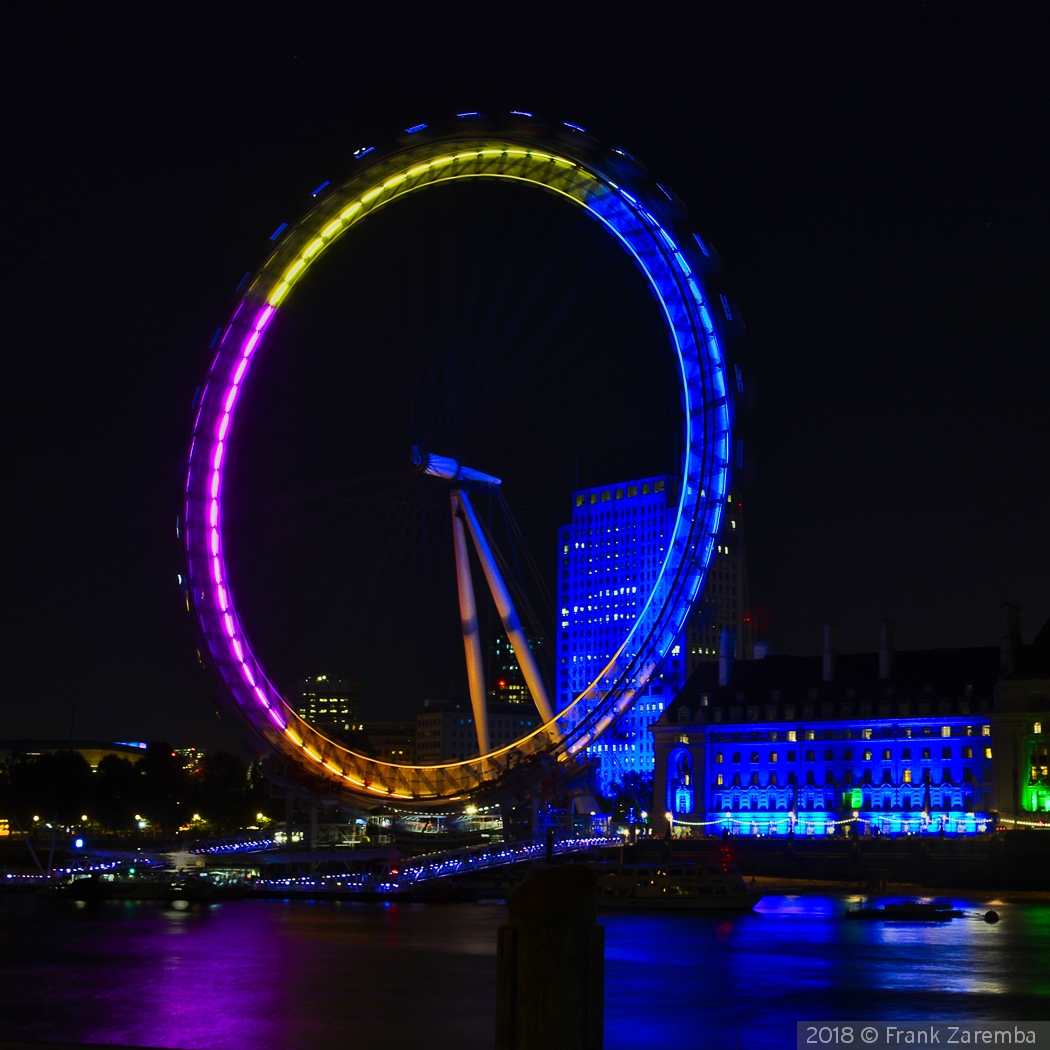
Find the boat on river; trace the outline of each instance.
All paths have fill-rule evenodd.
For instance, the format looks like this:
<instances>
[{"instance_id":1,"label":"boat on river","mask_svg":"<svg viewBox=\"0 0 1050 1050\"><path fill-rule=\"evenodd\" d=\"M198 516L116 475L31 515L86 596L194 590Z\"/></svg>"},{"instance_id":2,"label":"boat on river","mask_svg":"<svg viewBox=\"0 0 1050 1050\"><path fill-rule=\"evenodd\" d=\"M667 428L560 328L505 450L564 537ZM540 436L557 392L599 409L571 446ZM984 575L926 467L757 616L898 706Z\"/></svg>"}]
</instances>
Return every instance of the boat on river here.
<instances>
[{"instance_id":1,"label":"boat on river","mask_svg":"<svg viewBox=\"0 0 1050 1050\"><path fill-rule=\"evenodd\" d=\"M597 905L599 909L692 911L750 911L763 895L751 889L733 866L721 863L625 864L603 863L592 866L597 875Z\"/></svg>"},{"instance_id":2,"label":"boat on river","mask_svg":"<svg viewBox=\"0 0 1050 1050\"><path fill-rule=\"evenodd\" d=\"M964 915L963 911L951 907L950 903L940 902L896 901L878 905L867 900L857 907L847 909L845 917L852 920L922 922L945 922Z\"/></svg>"},{"instance_id":3,"label":"boat on river","mask_svg":"<svg viewBox=\"0 0 1050 1050\"><path fill-rule=\"evenodd\" d=\"M221 871L186 872L169 869L145 868L138 866L103 872L75 872L57 883L39 891L38 895L79 901L116 900L198 903L210 903L239 899L247 895L248 885L238 873Z\"/></svg>"}]
</instances>

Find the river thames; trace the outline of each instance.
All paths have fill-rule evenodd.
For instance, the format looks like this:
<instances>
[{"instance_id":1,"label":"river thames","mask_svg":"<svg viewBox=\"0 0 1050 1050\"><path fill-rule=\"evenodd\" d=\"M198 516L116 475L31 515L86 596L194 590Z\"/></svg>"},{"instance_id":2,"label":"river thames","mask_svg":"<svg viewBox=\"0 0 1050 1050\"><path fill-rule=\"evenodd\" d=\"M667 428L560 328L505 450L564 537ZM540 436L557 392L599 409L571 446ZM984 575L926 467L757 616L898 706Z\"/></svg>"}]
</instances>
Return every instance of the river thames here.
<instances>
[{"instance_id":1,"label":"river thames","mask_svg":"<svg viewBox=\"0 0 1050 1050\"><path fill-rule=\"evenodd\" d=\"M110 1043L206 1050L334 1050L422 1048L429 1050L488 1050L494 1043L496 929L506 918L502 904L374 904L242 901L178 911L141 903L84 904L22 896L0 896L0 1039ZM606 928L606 1049L794 1047L796 1020L885 1020L1006 1021L1050 1019L1050 902L994 903L1002 921L992 926L981 920L988 900L953 899L968 915L942 925L845 922L843 897L770 895L752 913L734 917L598 913Z\"/></svg>"}]
</instances>

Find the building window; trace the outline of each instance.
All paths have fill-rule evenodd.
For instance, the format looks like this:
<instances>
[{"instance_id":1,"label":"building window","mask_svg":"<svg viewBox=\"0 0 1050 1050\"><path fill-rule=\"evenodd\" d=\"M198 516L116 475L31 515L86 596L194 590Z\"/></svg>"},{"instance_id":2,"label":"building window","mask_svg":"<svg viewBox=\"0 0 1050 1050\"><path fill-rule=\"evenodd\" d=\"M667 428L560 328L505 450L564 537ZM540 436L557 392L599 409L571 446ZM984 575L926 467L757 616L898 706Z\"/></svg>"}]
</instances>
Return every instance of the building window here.
<instances>
[{"instance_id":1,"label":"building window","mask_svg":"<svg viewBox=\"0 0 1050 1050\"><path fill-rule=\"evenodd\" d=\"M787 731L787 741L795 742L797 738L797 734L795 730L791 730Z\"/></svg>"},{"instance_id":2,"label":"building window","mask_svg":"<svg viewBox=\"0 0 1050 1050\"><path fill-rule=\"evenodd\" d=\"M963 781L968 783L972 782L973 778L971 768L964 768L963 773Z\"/></svg>"},{"instance_id":3,"label":"building window","mask_svg":"<svg viewBox=\"0 0 1050 1050\"><path fill-rule=\"evenodd\" d=\"M1042 722L1035 722L1033 726L1033 733L1038 735L1043 733Z\"/></svg>"},{"instance_id":4,"label":"building window","mask_svg":"<svg viewBox=\"0 0 1050 1050\"><path fill-rule=\"evenodd\" d=\"M885 761L891 759L891 749L883 749L882 754L882 759Z\"/></svg>"},{"instance_id":5,"label":"building window","mask_svg":"<svg viewBox=\"0 0 1050 1050\"><path fill-rule=\"evenodd\" d=\"M987 746L984 750L984 756L987 760L992 758L992 748Z\"/></svg>"},{"instance_id":6,"label":"building window","mask_svg":"<svg viewBox=\"0 0 1050 1050\"><path fill-rule=\"evenodd\" d=\"M941 737L951 737L951 726L941 726Z\"/></svg>"},{"instance_id":7,"label":"building window","mask_svg":"<svg viewBox=\"0 0 1050 1050\"><path fill-rule=\"evenodd\" d=\"M965 759L971 759L973 756L973 751L972 747L964 747L962 750L962 757Z\"/></svg>"},{"instance_id":8,"label":"building window","mask_svg":"<svg viewBox=\"0 0 1050 1050\"><path fill-rule=\"evenodd\" d=\"M931 749L927 748L923 748L921 754L922 760L929 760L931 757Z\"/></svg>"},{"instance_id":9,"label":"building window","mask_svg":"<svg viewBox=\"0 0 1050 1050\"><path fill-rule=\"evenodd\" d=\"M740 763L741 760L739 752L733 752L731 760L733 763Z\"/></svg>"},{"instance_id":10,"label":"building window","mask_svg":"<svg viewBox=\"0 0 1050 1050\"><path fill-rule=\"evenodd\" d=\"M843 776L843 783L846 785L852 784L853 780L852 770L845 770Z\"/></svg>"},{"instance_id":11,"label":"building window","mask_svg":"<svg viewBox=\"0 0 1050 1050\"><path fill-rule=\"evenodd\" d=\"M775 771L770 773L769 778L769 785L773 786L777 786L777 775Z\"/></svg>"},{"instance_id":12,"label":"building window","mask_svg":"<svg viewBox=\"0 0 1050 1050\"><path fill-rule=\"evenodd\" d=\"M872 750L866 748L863 752L863 761L871 761L873 754Z\"/></svg>"},{"instance_id":13,"label":"building window","mask_svg":"<svg viewBox=\"0 0 1050 1050\"><path fill-rule=\"evenodd\" d=\"M981 735L984 736L991 736L991 729L990 725L983 725Z\"/></svg>"},{"instance_id":14,"label":"building window","mask_svg":"<svg viewBox=\"0 0 1050 1050\"><path fill-rule=\"evenodd\" d=\"M787 751L787 762L796 762L796 751L792 750Z\"/></svg>"},{"instance_id":15,"label":"building window","mask_svg":"<svg viewBox=\"0 0 1050 1050\"><path fill-rule=\"evenodd\" d=\"M812 750L806 750L805 755L805 761L810 762L814 761L815 757L815 752Z\"/></svg>"},{"instance_id":16,"label":"building window","mask_svg":"<svg viewBox=\"0 0 1050 1050\"><path fill-rule=\"evenodd\" d=\"M771 763L776 763L778 760L778 752L771 752L769 759Z\"/></svg>"},{"instance_id":17,"label":"building window","mask_svg":"<svg viewBox=\"0 0 1050 1050\"><path fill-rule=\"evenodd\" d=\"M911 760L911 752L910 748L906 748L902 750L901 758Z\"/></svg>"},{"instance_id":18,"label":"building window","mask_svg":"<svg viewBox=\"0 0 1050 1050\"><path fill-rule=\"evenodd\" d=\"M722 752L717 752L715 755L715 764L723 764L723 757L724 757Z\"/></svg>"},{"instance_id":19,"label":"building window","mask_svg":"<svg viewBox=\"0 0 1050 1050\"><path fill-rule=\"evenodd\" d=\"M903 783L912 783L912 770L909 768L905 768L903 771Z\"/></svg>"},{"instance_id":20,"label":"building window","mask_svg":"<svg viewBox=\"0 0 1050 1050\"><path fill-rule=\"evenodd\" d=\"M718 773L716 777L716 786L722 786L724 782L723 775L722 773Z\"/></svg>"},{"instance_id":21,"label":"building window","mask_svg":"<svg viewBox=\"0 0 1050 1050\"><path fill-rule=\"evenodd\" d=\"M843 751L843 760L848 761L852 761L853 757L852 749L848 748Z\"/></svg>"},{"instance_id":22,"label":"building window","mask_svg":"<svg viewBox=\"0 0 1050 1050\"><path fill-rule=\"evenodd\" d=\"M867 740L872 738L872 731L870 727L866 727L862 729L862 738Z\"/></svg>"}]
</instances>

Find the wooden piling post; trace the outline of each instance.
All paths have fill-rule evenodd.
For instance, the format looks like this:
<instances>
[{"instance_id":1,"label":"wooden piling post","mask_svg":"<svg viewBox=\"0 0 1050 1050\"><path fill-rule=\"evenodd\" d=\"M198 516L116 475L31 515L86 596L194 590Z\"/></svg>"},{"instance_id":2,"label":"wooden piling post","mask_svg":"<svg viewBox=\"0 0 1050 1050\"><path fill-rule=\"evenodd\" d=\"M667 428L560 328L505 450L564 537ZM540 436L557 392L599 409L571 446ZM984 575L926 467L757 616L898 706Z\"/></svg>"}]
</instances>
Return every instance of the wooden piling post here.
<instances>
[{"instance_id":1,"label":"wooden piling post","mask_svg":"<svg viewBox=\"0 0 1050 1050\"><path fill-rule=\"evenodd\" d=\"M498 930L496 1050L601 1050L603 1043L604 969L604 927L596 923L596 877L593 871L577 864L538 868L508 899L510 922Z\"/></svg>"}]
</instances>

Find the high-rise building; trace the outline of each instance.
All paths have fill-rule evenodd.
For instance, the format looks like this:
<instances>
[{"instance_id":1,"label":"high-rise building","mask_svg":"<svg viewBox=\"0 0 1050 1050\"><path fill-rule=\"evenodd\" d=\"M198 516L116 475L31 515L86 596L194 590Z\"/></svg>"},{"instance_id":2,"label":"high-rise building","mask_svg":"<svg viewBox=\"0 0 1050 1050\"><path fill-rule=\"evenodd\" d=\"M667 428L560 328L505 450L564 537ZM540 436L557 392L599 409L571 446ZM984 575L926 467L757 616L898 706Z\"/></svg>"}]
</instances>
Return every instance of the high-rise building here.
<instances>
[{"instance_id":1,"label":"high-rise building","mask_svg":"<svg viewBox=\"0 0 1050 1050\"><path fill-rule=\"evenodd\" d=\"M489 694L489 699L499 703L532 703L532 699L512 647L506 635L501 630L494 639L492 649L492 663L490 673L492 684ZM539 661L541 656L542 640L528 636L528 645Z\"/></svg>"},{"instance_id":2,"label":"high-rise building","mask_svg":"<svg viewBox=\"0 0 1050 1050\"><path fill-rule=\"evenodd\" d=\"M666 475L573 492L573 523L559 529L557 671L557 708L564 709L592 680L620 646L635 621L656 580L677 510L678 481ZM731 493L703 595L680 640L634 705L587 753L597 763L599 783L604 791L628 773L650 774L653 770L652 740L649 728L698 663L719 660L721 631L733 631L738 659L752 659L753 641L748 608L748 588L742 498ZM569 718L574 725L585 712L579 711Z\"/></svg>"},{"instance_id":3,"label":"high-rise building","mask_svg":"<svg viewBox=\"0 0 1050 1050\"><path fill-rule=\"evenodd\" d=\"M687 623L686 634L687 673L691 674L699 663L719 661L721 633L727 630L733 632L736 659L749 660L754 656L754 634L749 602L743 500L738 491L728 495L725 515L701 600Z\"/></svg>"},{"instance_id":4,"label":"high-rise building","mask_svg":"<svg viewBox=\"0 0 1050 1050\"><path fill-rule=\"evenodd\" d=\"M563 709L587 687L618 649L641 615L665 556L677 506L677 479L666 474L612 485L574 491L572 523L559 528L556 708ZM629 773L650 773L653 768L652 738L648 728L685 680L686 657L677 643L626 715L586 752L597 765L599 785L605 791ZM573 725L587 712L576 709L568 718Z\"/></svg>"},{"instance_id":5,"label":"high-rise building","mask_svg":"<svg viewBox=\"0 0 1050 1050\"><path fill-rule=\"evenodd\" d=\"M359 713L360 687L356 681L324 675L305 677L297 683L297 696L296 711L299 716L327 736L345 736L362 728Z\"/></svg>"}]
</instances>

